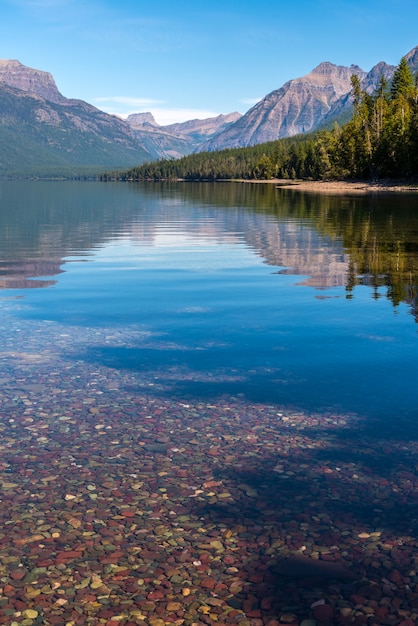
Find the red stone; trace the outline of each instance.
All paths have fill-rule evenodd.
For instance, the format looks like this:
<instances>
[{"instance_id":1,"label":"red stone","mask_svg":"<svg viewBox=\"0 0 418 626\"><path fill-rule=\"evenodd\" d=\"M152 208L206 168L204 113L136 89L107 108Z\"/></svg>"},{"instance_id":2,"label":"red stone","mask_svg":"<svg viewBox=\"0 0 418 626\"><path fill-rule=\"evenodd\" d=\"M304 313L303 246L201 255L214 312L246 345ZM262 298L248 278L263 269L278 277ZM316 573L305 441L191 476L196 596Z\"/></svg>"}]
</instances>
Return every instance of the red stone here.
<instances>
[{"instance_id":1,"label":"red stone","mask_svg":"<svg viewBox=\"0 0 418 626\"><path fill-rule=\"evenodd\" d=\"M37 560L36 563L37 567L49 567L54 564L54 560L50 559L40 559L42 560Z\"/></svg>"},{"instance_id":2,"label":"red stone","mask_svg":"<svg viewBox=\"0 0 418 626\"><path fill-rule=\"evenodd\" d=\"M119 559L123 556L123 552L114 552L112 553L100 558L100 562L103 564L112 564L117 563Z\"/></svg>"},{"instance_id":3,"label":"red stone","mask_svg":"<svg viewBox=\"0 0 418 626\"><path fill-rule=\"evenodd\" d=\"M16 591L16 590L12 585L6 584L5 584L3 588L3 593L6 597L10 597L14 595Z\"/></svg>"},{"instance_id":4,"label":"red stone","mask_svg":"<svg viewBox=\"0 0 418 626\"><path fill-rule=\"evenodd\" d=\"M262 583L264 579L264 575L262 572L258 572L256 573L252 573L248 578L249 581L253 583Z\"/></svg>"},{"instance_id":5,"label":"red stone","mask_svg":"<svg viewBox=\"0 0 418 626\"><path fill-rule=\"evenodd\" d=\"M244 600L242 604L242 609L244 613L248 615L252 610L254 605L253 601L250 599L246 599L248 600Z\"/></svg>"},{"instance_id":6,"label":"red stone","mask_svg":"<svg viewBox=\"0 0 418 626\"><path fill-rule=\"evenodd\" d=\"M14 580L22 580L25 576L27 574L27 570L25 568L21 567L22 568L17 568L11 571L10 574L10 578L12 578Z\"/></svg>"},{"instance_id":7,"label":"red stone","mask_svg":"<svg viewBox=\"0 0 418 626\"><path fill-rule=\"evenodd\" d=\"M152 551L148 550L145 549L140 552L139 555L142 559L149 559L153 561L154 561L158 560L158 556L157 553Z\"/></svg>"},{"instance_id":8,"label":"red stone","mask_svg":"<svg viewBox=\"0 0 418 626\"><path fill-rule=\"evenodd\" d=\"M398 570L394 569L387 577L388 579L395 584L399 585L403 583L403 578L401 574Z\"/></svg>"},{"instance_id":9,"label":"red stone","mask_svg":"<svg viewBox=\"0 0 418 626\"><path fill-rule=\"evenodd\" d=\"M362 605L366 603L366 598L363 596L356 594L354 594L350 596L350 602L354 604L355 605Z\"/></svg>"},{"instance_id":10,"label":"red stone","mask_svg":"<svg viewBox=\"0 0 418 626\"><path fill-rule=\"evenodd\" d=\"M82 557L82 552L78 551L63 551L56 554L56 561L66 561L74 559L77 559Z\"/></svg>"},{"instance_id":11,"label":"red stone","mask_svg":"<svg viewBox=\"0 0 418 626\"><path fill-rule=\"evenodd\" d=\"M14 607L16 610L21 611L25 610L27 607L27 603L21 600L17 599L16 601L15 599Z\"/></svg>"},{"instance_id":12,"label":"red stone","mask_svg":"<svg viewBox=\"0 0 418 626\"><path fill-rule=\"evenodd\" d=\"M329 605L325 604L321 604L321 605L314 606L312 610L313 612L314 617L319 620L327 621L328 620L332 620L334 616L334 612L333 608Z\"/></svg>"},{"instance_id":13,"label":"red stone","mask_svg":"<svg viewBox=\"0 0 418 626\"><path fill-rule=\"evenodd\" d=\"M216 582L213 578L207 577L206 577L201 580L200 586L207 589L214 589Z\"/></svg>"},{"instance_id":14,"label":"red stone","mask_svg":"<svg viewBox=\"0 0 418 626\"><path fill-rule=\"evenodd\" d=\"M110 609L101 609L97 614L98 617L106 619L109 618L110 620L113 616L114 618L114 611Z\"/></svg>"},{"instance_id":15,"label":"red stone","mask_svg":"<svg viewBox=\"0 0 418 626\"><path fill-rule=\"evenodd\" d=\"M96 601L97 600L96 596L90 593L83 596L84 601L87 603L91 603Z\"/></svg>"}]
</instances>

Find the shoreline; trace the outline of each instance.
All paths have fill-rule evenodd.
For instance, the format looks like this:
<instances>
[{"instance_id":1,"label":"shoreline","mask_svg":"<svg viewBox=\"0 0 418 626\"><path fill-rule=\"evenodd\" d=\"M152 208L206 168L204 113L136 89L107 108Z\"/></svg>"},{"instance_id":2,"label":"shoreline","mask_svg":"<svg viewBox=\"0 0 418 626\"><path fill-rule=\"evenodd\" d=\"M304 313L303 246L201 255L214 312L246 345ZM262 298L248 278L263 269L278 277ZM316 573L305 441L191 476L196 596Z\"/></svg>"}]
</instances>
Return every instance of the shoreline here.
<instances>
[{"instance_id":1,"label":"shoreline","mask_svg":"<svg viewBox=\"0 0 418 626\"><path fill-rule=\"evenodd\" d=\"M345 194L349 193L360 194L388 192L393 193L401 192L404 193L418 193L418 182L402 183L398 181L384 180L378 182L358 181L306 181L279 179L272 179L268 180L241 180L236 182L263 184L261 183L274 184L277 188L320 193Z\"/></svg>"}]
</instances>

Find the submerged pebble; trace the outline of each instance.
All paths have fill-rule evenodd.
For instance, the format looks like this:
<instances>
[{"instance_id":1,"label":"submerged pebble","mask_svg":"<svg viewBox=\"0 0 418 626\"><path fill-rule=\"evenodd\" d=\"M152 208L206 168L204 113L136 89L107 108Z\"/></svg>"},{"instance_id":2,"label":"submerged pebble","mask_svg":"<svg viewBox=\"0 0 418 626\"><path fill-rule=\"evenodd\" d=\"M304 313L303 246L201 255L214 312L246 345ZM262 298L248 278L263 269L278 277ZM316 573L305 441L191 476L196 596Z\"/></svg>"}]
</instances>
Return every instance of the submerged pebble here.
<instances>
[{"instance_id":1,"label":"submerged pebble","mask_svg":"<svg viewBox=\"0 0 418 626\"><path fill-rule=\"evenodd\" d=\"M21 338L26 350L15 349L3 357L12 374L3 382L0 418L0 483L2 503L0 510L0 623L15 624L148 624L155 626L205 624L245 624L252 626L347 624L409 625L418 622L417 543L413 507L418 481L416 474L417 442L388 441L383 431L356 436L362 419L331 410L315 415L292 408L251 402L225 395L206 401L140 391L161 372L138 375L60 357L63 341L68 357L80 341L100 342L101 337L80 329L70 337L51 325L49 348L41 347L22 327ZM54 352L55 339L61 348Z\"/></svg>"}]
</instances>

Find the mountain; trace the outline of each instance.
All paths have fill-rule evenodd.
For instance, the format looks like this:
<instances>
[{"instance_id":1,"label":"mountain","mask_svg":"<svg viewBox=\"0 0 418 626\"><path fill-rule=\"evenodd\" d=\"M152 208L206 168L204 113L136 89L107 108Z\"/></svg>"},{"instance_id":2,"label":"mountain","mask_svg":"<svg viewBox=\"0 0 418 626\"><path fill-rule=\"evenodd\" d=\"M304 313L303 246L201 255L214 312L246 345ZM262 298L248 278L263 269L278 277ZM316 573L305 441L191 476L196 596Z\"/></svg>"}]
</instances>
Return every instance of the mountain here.
<instances>
[{"instance_id":1,"label":"mountain","mask_svg":"<svg viewBox=\"0 0 418 626\"><path fill-rule=\"evenodd\" d=\"M342 125L350 120L352 113L351 82L350 89L344 96L339 99L331 106L329 111L322 121L321 119L315 128L330 127L336 122ZM380 62L366 74L365 72L361 80L361 88L371 94L373 93L382 75L389 83L392 77L395 67L387 64L384 62Z\"/></svg>"},{"instance_id":2,"label":"mountain","mask_svg":"<svg viewBox=\"0 0 418 626\"><path fill-rule=\"evenodd\" d=\"M66 99L59 91L51 74L47 72L26 67L16 60L0 60L0 82L4 83L11 87L33 94L52 102L59 104L65 103Z\"/></svg>"},{"instance_id":3,"label":"mountain","mask_svg":"<svg viewBox=\"0 0 418 626\"><path fill-rule=\"evenodd\" d=\"M254 145L311 131L331 125L337 120L343 123L348 120L352 110L351 87L352 73L360 77L362 88L372 93L382 75L388 80L392 78L395 68L381 61L367 73L355 64L348 67L323 62L305 76L291 80L267 95L242 116L238 113L162 126L157 123L151 113L138 113L131 115L125 120L106 113L81 100L68 99L60 93L50 73L24 66L18 60L0 60L0 175L80 175L107 170L124 169L161 158L177 158L196 152ZM405 55L413 72L418 72L418 46Z\"/></svg>"},{"instance_id":4,"label":"mountain","mask_svg":"<svg viewBox=\"0 0 418 626\"><path fill-rule=\"evenodd\" d=\"M65 98L58 90L54 80L49 73L29 68L14 60L1 60L0 65L0 175L24 174L45 175L96 173L106 168L114 169L128 167L148 160L152 157L139 143L132 129L122 120L99 110L84 101Z\"/></svg>"},{"instance_id":5,"label":"mountain","mask_svg":"<svg viewBox=\"0 0 418 626\"><path fill-rule=\"evenodd\" d=\"M336 120L346 121L351 113L352 104L351 95L351 75L356 74L360 79L362 88L371 93L375 89L382 74L389 82L396 68L383 62L379 63L368 72L355 65L348 67L335 65L328 62L323 62L305 76L288 81L280 88L268 94L231 126L200 146L199 151L212 151L228 148L249 146L312 131L331 124ZM413 72L418 72L418 46L405 55Z\"/></svg>"},{"instance_id":6,"label":"mountain","mask_svg":"<svg viewBox=\"0 0 418 626\"><path fill-rule=\"evenodd\" d=\"M414 74L418 74L418 46L405 55L406 59L410 68Z\"/></svg>"},{"instance_id":7,"label":"mountain","mask_svg":"<svg viewBox=\"0 0 418 626\"><path fill-rule=\"evenodd\" d=\"M178 158L194 152L202 143L214 138L242 116L239 112L232 113L202 120L197 119L180 123L163 126L158 125L150 112L129 115L126 121L135 133L136 137L143 147L155 158Z\"/></svg>"},{"instance_id":8,"label":"mountain","mask_svg":"<svg viewBox=\"0 0 418 626\"><path fill-rule=\"evenodd\" d=\"M227 115L220 115L215 117L202 120L196 119L180 123L170 125L164 127L167 131L184 136L189 137L198 143L215 136L219 133L222 132L232 124L238 120L242 115L236 111Z\"/></svg>"},{"instance_id":9,"label":"mountain","mask_svg":"<svg viewBox=\"0 0 418 626\"><path fill-rule=\"evenodd\" d=\"M157 127L159 126L150 112L140 112L142 113L137 113L129 115L126 120L132 128L136 130L140 130L144 127Z\"/></svg>"}]
</instances>

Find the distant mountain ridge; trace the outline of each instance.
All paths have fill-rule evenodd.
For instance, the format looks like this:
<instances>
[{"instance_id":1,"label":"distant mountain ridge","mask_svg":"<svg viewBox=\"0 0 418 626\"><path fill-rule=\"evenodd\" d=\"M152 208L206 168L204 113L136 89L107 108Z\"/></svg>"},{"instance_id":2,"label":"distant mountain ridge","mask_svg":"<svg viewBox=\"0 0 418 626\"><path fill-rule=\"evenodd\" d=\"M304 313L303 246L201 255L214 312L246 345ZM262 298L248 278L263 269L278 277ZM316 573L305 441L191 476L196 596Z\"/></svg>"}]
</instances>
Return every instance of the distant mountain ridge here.
<instances>
[{"instance_id":1,"label":"distant mountain ridge","mask_svg":"<svg viewBox=\"0 0 418 626\"><path fill-rule=\"evenodd\" d=\"M153 158L137 141L131 128L123 120L105 113L82 100L68 99L60 94L50 73L26 67L17 61L2 61L0 63L0 174L77 175L102 171L106 168L122 168Z\"/></svg>"},{"instance_id":2,"label":"distant mountain ridge","mask_svg":"<svg viewBox=\"0 0 418 626\"><path fill-rule=\"evenodd\" d=\"M201 143L210 139L240 117L240 113L233 113L203 120L193 120L163 127L158 125L151 113L140 113L129 116L127 120L106 113L81 100L65 98L59 91L51 73L27 67L16 60L0 60L0 173L52 173L61 171L79 173L86 167L96 170L134 166L146 160L153 160L161 158L177 158L195 151Z\"/></svg>"},{"instance_id":3,"label":"distant mountain ridge","mask_svg":"<svg viewBox=\"0 0 418 626\"><path fill-rule=\"evenodd\" d=\"M323 62L308 74L302 77L288 81L279 89L268 94L231 126L200 147L200 151L212 151L226 148L245 147L313 131L346 112L351 106L351 75L358 75L364 90L373 91L382 75L389 80L396 68L381 62L367 73L355 64L349 67L335 65L329 62Z\"/></svg>"},{"instance_id":4,"label":"distant mountain ridge","mask_svg":"<svg viewBox=\"0 0 418 626\"><path fill-rule=\"evenodd\" d=\"M197 119L164 126L159 126L150 112L129 115L126 120L135 133L138 140L154 158L177 158L192 153L203 143L215 137L240 118L241 114L236 112L226 115L221 115L203 120Z\"/></svg>"},{"instance_id":5,"label":"distant mountain ridge","mask_svg":"<svg viewBox=\"0 0 418 626\"><path fill-rule=\"evenodd\" d=\"M269 93L243 115L237 112L206 119L160 126L150 112L130 115L126 120L106 113L83 101L64 97L58 89L54 79L50 73L24 66L18 60L0 60L0 175L8 174L83 173L88 168L93 171L131 167L143 162L163 158L177 158L198 151L209 151L253 145L312 131L349 115L352 107L351 88L351 75L356 74L360 79L362 88L372 93L382 75L390 82L396 68L382 61L366 72L356 65L345 67L326 62L321 63L305 76L288 81L281 87ZM418 72L418 46L405 55L412 72Z\"/></svg>"}]
</instances>

